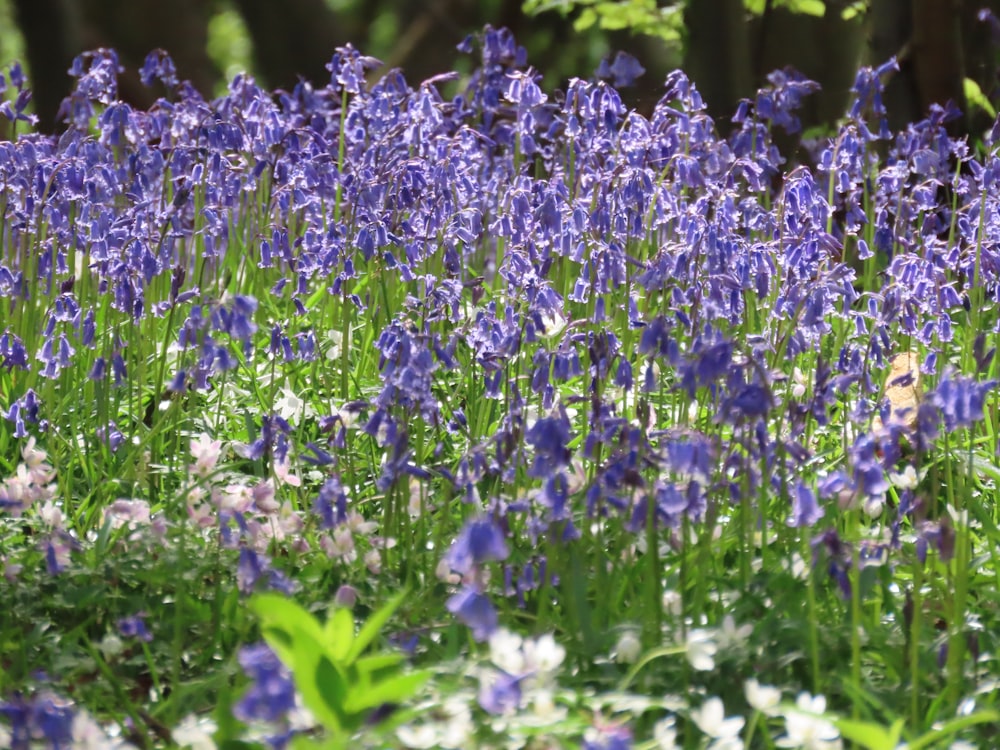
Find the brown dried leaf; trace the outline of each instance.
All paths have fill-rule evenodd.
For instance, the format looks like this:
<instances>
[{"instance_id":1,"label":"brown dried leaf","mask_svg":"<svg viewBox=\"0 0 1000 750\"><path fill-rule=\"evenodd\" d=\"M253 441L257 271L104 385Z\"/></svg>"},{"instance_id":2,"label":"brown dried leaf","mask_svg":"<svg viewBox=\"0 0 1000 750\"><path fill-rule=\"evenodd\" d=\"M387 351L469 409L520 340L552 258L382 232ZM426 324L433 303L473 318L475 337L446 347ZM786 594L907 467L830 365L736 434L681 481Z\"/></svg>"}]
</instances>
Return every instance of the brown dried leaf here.
<instances>
[{"instance_id":1,"label":"brown dried leaf","mask_svg":"<svg viewBox=\"0 0 1000 750\"><path fill-rule=\"evenodd\" d=\"M912 429L916 426L917 412L921 397L921 376L919 368L919 355L915 352L906 352L895 355L890 361L890 371L886 379L883 394L890 404L890 421L900 423ZM877 416L873 422L876 429L882 428L881 422Z\"/></svg>"}]
</instances>

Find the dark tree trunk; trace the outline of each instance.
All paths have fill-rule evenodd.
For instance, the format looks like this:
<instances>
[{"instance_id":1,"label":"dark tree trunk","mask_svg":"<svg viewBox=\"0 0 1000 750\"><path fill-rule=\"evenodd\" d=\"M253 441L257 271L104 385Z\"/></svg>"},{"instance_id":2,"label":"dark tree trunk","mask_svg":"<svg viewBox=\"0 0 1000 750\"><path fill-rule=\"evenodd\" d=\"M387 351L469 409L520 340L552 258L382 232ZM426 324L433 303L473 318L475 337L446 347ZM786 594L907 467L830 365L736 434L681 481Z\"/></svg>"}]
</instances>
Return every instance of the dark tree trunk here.
<instances>
[{"instance_id":1,"label":"dark tree trunk","mask_svg":"<svg viewBox=\"0 0 1000 750\"><path fill-rule=\"evenodd\" d=\"M921 112L926 113L933 102L945 106L950 100L965 112L966 106L964 91L964 69L961 32L961 0L913 0L913 33L912 48ZM956 129L964 132L964 123L959 123Z\"/></svg>"},{"instance_id":2,"label":"dark tree trunk","mask_svg":"<svg viewBox=\"0 0 1000 750\"><path fill-rule=\"evenodd\" d=\"M324 66L331 60L336 48L352 41L356 47L367 38L367 29L358 23L352 23L347 13L335 17L323 0L236 0L236 4L253 40L255 62L261 77L268 87L292 89L301 77L321 86L329 82L330 74Z\"/></svg>"},{"instance_id":3,"label":"dark tree trunk","mask_svg":"<svg viewBox=\"0 0 1000 750\"><path fill-rule=\"evenodd\" d=\"M71 7L62 0L13 0L16 19L25 41L27 61L30 68L34 110L39 118L39 129L46 133L56 127L56 114L70 84L70 79L67 72L76 53L72 30L74 25L71 16Z\"/></svg>"},{"instance_id":4,"label":"dark tree trunk","mask_svg":"<svg viewBox=\"0 0 1000 750\"><path fill-rule=\"evenodd\" d=\"M709 113L720 123L732 116L740 99L751 96L754 91L748 25L742 0L694 0L686 4L684 18L688 34L684 65L684 69L692 79L707 104Z\"/></svg>"}]
</instances>

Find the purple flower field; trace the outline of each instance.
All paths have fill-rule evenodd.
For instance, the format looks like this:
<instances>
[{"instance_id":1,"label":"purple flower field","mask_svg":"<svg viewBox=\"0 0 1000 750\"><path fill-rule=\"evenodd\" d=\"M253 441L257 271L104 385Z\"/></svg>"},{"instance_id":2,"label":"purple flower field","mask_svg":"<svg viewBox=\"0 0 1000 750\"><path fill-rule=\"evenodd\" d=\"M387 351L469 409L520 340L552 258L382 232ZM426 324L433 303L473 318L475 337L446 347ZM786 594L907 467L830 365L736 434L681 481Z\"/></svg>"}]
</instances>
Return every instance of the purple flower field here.
<instances>
[{"instance_id":1,"label":"purple flower field","mask_svg":"<svg viewBox=\"0 0 1000 750\"><path fill-rule=\"evenodd\" d=\"M728 122L712 122L688 78L672 73L650 118L628 110L610 84L573 79L564 92L545 91L509 32L488 28L462 45L479 67L413 85L396 72L372 82L376 62L347 47L333 55L327 87L267 92L242 75L214 102L178 80L166 53L151 53L141 77L164 96L147 112L118 100L116 55L103 49L77 59L62 135L34 133L26 79L15 65L0 85L0 340L0 748L260 747L696 749L775 748L991 748L1000 745L1000 477L997 340L1000 323L1000 124L974 142L949 138L944 107L895 134L885 125L880 80L896 63L860 71L839 129L782 155L774 141L799 134L796 109L816 84L781 71ZM617 78L639 72L623 56L608 71Z\"/></svg>"}]
</instances>

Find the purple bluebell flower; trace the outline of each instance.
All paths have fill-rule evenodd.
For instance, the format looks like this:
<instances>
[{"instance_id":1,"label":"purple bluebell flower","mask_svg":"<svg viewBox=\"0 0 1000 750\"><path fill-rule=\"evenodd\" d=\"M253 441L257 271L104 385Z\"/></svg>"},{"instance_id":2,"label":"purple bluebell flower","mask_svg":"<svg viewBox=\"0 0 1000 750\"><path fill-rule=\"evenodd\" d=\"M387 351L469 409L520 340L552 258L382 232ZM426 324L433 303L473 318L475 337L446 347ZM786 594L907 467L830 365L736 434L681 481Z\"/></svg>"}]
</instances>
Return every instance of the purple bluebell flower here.
<instances>
[{"instance_id":1,"label":"purple bluebell flower","mask_svg":"<svg viewBox=\"0 0 1000 750\"><path fill-rule=\"evenodd\" d=\"M465 585L460 591L449 598L446 603L446 608L464 624L471 628L473 636L477 641L485 641L498 626L498 614L488 597L473 586Z\"/></svg>"},{"instance_id":2,"label":"purple bluebell flower","mask_svg":"<svg viewBox=\"0 0 1000 750\"><path fill-rule=\"evenodd\" d=\"M480 706L489 713L495 715L502 715L514 713L520 706L522 694L521 685L524 676L512 676L501 671L497 671L492 680L481 684L477 700Z\"/></svg>"},{"instance_id":3,"label":"purple bluebell flower","mask_svg":"<svg viewBox=\"0 0 1000 750\"><path fill-rule=\"evenodd\" d=\"M603 59L594 75L598 78L606 80L611 79L612 85L618 88L633 86L636 80L646 72L644 68L635 57L623 51L618 51L615 55L614 59L610 64L607 58Z\"/></svg>"},{"instance_id":4,"label":"purple bluebell flower","mask_svg":"<svg viewBox=\"0 0 1000 750\"><path fill-rule=\"evenodd\" d=\"M954 370L946 369L934 392L928 395L940 408L946 430L950 432L972 426L983 419L986 394L997 386L997 381L976 381L970 378L955 375Z\"/></svg>"},{"instance_id":5,"label":"purple bluebell flower","mask_svg":"<svg viewBox=\"0 0 1000 750\"><path fill-rule=\"evenodd\" d=\"M823 509L818 505L815 493L804 482L797 482L792 500L792 513L786 523L792 527L812 527L824 514Z\"/></svg>"},{"instance_id":6,"label":"purple bluebell flower","mask_svg":"<svg viewBox=\"0 0 1000 750\"><path fill-rule=\"evenodd\" d=\"M288 714L295 706L295 690L290 673L268 645L259 643L244 647L239 651L238 660L244 672L251 680L251 684L246 692L233 707L233 713L239 719L246 722L253 721L278 722L286 719Z\"/></svg>"},{"instance_id":7,"label":"purple bluebell flower","mask_svg":"<svg viewBox=\"0 0 1000 750\"><path fill-rule=\"evenodd\" d=\"M173 61L167 52L161 49L157 49L148 54L140 71L140 80L144 86L152 86L158 80L168 87L175 87L178 83L177 72Z\"/></svg>"},{"instance_id":8,"label":"purple bluebell flower","mask_svg":"<svg viewBox=\"0 0 1000 750\"><path fill-rule=\"evenodd\" d=\"M239 591L244 594L251 594L255 589L258 581L266 571L268 566L265 558L253 550L244 546L240 548L237 570L237 583Z\"/></svg>"},{"instance_id":9,"label":"purple bluebell flower","mask_svg":"<svg viewBox=\"0 0 1000 750\"><path fill-rule=\"evenodd\" d=\"M29 750L33 745L32 740L42 739L51 750L68 750L74 745L72 728L74 713L69 702L48 692L36 694L29 700L18 694L9 702L0 702L0 714L6 715L11 722L11 750Z\"/></svg>"},{"instance_id":10,"label":"purple bluebell flower","mask_svg":"<svg viewBox=\"0 0 1000 750\"><path fill-rule=\"evenodd\" d=\"M321 518L321 528L330 529L346 521L347 517L347 500L346 493L338 476L331 476L326 479L319 492L314 504L314 508Z\"/></svg>"},{"instance_id":11,"label":"purple bluebell flower","mask_svg":"<svg viewBox=\"0 0 1000 750\"><path fill-rule=\"evenodd\" d=\"M153 637L146 627L145 620L146 614L143 612L139 612L134 615L119 620L117 626L120 634L125 638L133 638L139 641L146 642L151 642Z\"/></svg>"},{"instance_id":12,"label":"purple bluebell flower","mask_svg":"<svg viewBox=\"0 0 1000 750\"><path fill-rule=\"evenodd\" d=\"M466 575L487 562L505 560L510 553L502 532L491 518L472 519L466 523L458 537L446 553L444 559L450 569L462 575Z\"/></svg>"},{"instance_id":13,"label":"purple bluebell flower","mask_svg":"<svg viewBox=\"0 0 1000 750\"><path fill-rule=\"evenodd\" d=\"M561 411L553 415L538 419L527 432L525 439L534 449L534 460L528 471L529 476L540 478L548 477L558 470L568 466L571 454L568 445L571 438L571 428L566 414Z\"/></svg>"}]
</instances>

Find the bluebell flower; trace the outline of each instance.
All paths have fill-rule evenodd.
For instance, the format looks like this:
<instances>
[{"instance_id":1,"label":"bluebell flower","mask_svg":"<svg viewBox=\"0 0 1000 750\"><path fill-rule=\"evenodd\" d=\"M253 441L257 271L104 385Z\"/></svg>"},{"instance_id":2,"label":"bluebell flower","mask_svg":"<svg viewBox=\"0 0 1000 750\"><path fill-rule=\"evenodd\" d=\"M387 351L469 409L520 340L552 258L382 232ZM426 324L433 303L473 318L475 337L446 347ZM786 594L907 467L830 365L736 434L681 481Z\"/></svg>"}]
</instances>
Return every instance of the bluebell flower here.
<instances>
[{"instance_id":1,"label":"bluebell flower","mask_svg":"<svg viewBox=\"0 0 1000 750\"><path fill-rule=\"evenodd\" d=\"M153 637L146 627L145 620L146 615L143 611L117 621L117 626L120 634L126 638L133 638L139 641L146 642L151 642Z\"/></svg>"},{"instance_id":2,"label":"bluebell flower","mask_svg":"<svg viewBox=\"0 0 1000 750\"><path fill-rule=\"evenodd\" d=\"M520 706L522 694L521 685L524 676L513 676L498 670L490 682L483 681L477 699L480 706L490 714L499 715L514 713Z\"/></svg>"},{"instance_id":3,"label":"bluebell flower","mask_svg":"<svg viewBox=\"0 0 1000 750\"><path fill-rule=\"evenodd\" d=\"M15 334L6 329L0 337L0 365L10 370L16 367L25 370L29 369L29 365L27 351L22 340Z\"/></svg>"},{"instance_id":4,"label":"bluebell flower","mask_svg":"<svg viewBox=\"0 0 1000 750\"><path fill-rule=\"evenodd\" d=\"M571 427L564 411L555 415L538 419L527 432L525 439L534 449L534 459L528 470L529 476L540 478L548 477L558 470L568 466L571 454L568 445L571 438Z\"/></svg>"},{"instance_id":5,"label":"bluebell flower","mask_svg":"<svg viewBox=\"0 0 1000 750\"><path fill-rule=\"evenodd\" d=\"M444 559L450 569L464 576L487 562L505 560L509 554L509 550L499 527L489 518L472 519L466 523L458 537L446 553Z\"/></svg>"},{"instance_id":6,"label":"bluebell flower","mask_svg":"<svg viewBox=\"0 0 1000 750\"><path fill-rule=\"evenodd\" d=\"M796 482L792 503L792 512L787 521L788 526L795 527L810 527L823 517L825 511L818 505L815 493L804 482Z\"/></svg>"},{"instance_id":7,"label":"bluebell flower","mask_svg":"<svg viewBox=\"0 0 1000 750\"><path fill-rule=\"evenodd\" d=\"M286 719L288 714L295 706L295 690L290 673L268 645L264 642L240 648L238 660L244 672L251 680L251 685L233 708L234 715L239 719L246 722L253 721L278 722Z\"/></svg>"},{"instance_id":8,"label":"bluebell flower","mask_svg":"<svg viewBox=\"0 0 1000 750\"><path fill-rule=\"evenodd\" d=\"M864 434L859 436L849 450L850 461L852 467L853 479L858 491L869 497L883 494L891 487L885 476L885 471L881 461L877 454L878 445L871 435Z\"/></svg>"},{"instance_id":9,"label":"bluebell flower","mask_svg":"<svg viewBox=\"0 0 1000 750\"><path fill-rule=\"evenodd\" d=\"M144 86L152 86L158 80L168 87L175 87L178 83L177 72L173 61L167 52L161 49L157 49L150 52L146 57L140 72L140 79Z\"/></svg>"},{"instance_id":10,"label":"bluebell flower","mask_svg":"<svg viewBox=\"0 0 1000 750\"><path fill-rule=\"evenodd\" d=\"M42 693L34 696L31 702L29 724L35 737L41 736L52 750L68 750L73 747L73 735L72 728L74 713L69 702L50 693ZM25 749L30 746L25 744Z\"/></svg>"},{"instance_id":11,"label":"bluebell flower","mask_svg":"<svg viewBox=\"0 0 1000 750\"><path fill-rule=\"evenodd\" d=\"M645 73L645 69L635 57L623 51L617 51L613 61L609 65L607 57L603 59L594 75L600 79L612 79L612 85L618 88L633 86L636 80Z\"/></svg>"},{"instance_id":12,"label":"bluebell flower","mask_svg":"<svg viewBox=\"0 0 1000 750\"><path fill-rule=\"evenodd\" d=\"M976 381L970 378L955 375L954 369L946 369L933 393L927 396L940 408L946 431L952 432L958 429L969 427L984 419L984 408L987 393L997 387L997 381Z\"/></svg>"},{"instance_id":13,"label":"bluebell flower","mask_svg":"<svg viewBox=\"0 0 1000 750\"><path fill-rule=\"evenodd\" d=\"M321 528L330 529L346 521L347 517L347 495L338 476L331 476L326 479L319 492L313 507L321 519Z\"/></svg>"},{"instance_id":14,"label":"bluebell flower","mask_svg":"<svg viewBox=\"0 0 1000 750\"><path fill-rule=\"evenodd\" d=\"M251 594L255 589L258 581L267 569L267 560L253 550L244 546L240 548L237 570L237 583L239 591L243 594Z\"/></svg>"},{"instance_id":15,"label":"bluebell flower","mask_svg":"<svg viewBox=\"0 0 1000 750\"><path fill-rule=\"evenodd\" d=\"M473 636L477 641L485 641L498 625L498 614L488 597L473 586L465 585L459 592L451 596L446 603L446 608L464 624L471 628Z\"/></svg>"}]
</instances>

